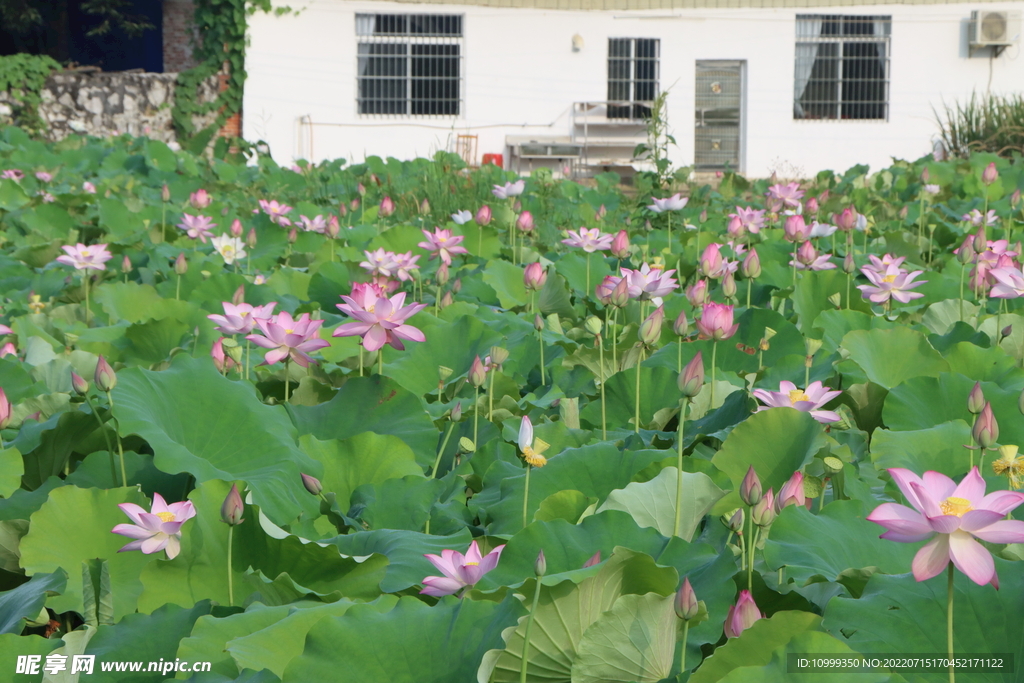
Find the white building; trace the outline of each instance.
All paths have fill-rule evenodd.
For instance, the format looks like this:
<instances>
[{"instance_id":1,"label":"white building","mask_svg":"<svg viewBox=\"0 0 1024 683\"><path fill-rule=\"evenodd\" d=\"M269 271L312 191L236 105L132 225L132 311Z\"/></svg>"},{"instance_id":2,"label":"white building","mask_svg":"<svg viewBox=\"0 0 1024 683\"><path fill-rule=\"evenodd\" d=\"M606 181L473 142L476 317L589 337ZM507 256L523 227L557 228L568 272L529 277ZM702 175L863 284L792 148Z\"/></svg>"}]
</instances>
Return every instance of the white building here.
<instances>
[{"instance_id":1,"label":"white building","mask_svg":"<svg viewBox=\"0 0 1024 683\"><path fill-rule=\"evenodd\" d=\"M296 15L257 14L251 17L244 105L244 138L266 141L280 164L302 159L429 156L438 150L457 151L475 165L487 154L501 154L505 166L525 172L540 165L590 172L629 165L634 145L645 140L643 117L654 94L667 91L668 122L678 146L669 151L673 164L712 170L728 164L751 176L803 176L865 162L878 169L895 158L914 159L930 152L938 130L934 111L974 93L1004 93L1024 90L1019 19L1024 2L947 3L933 0L907 0L898 4L853 0L489 0L386 2L363 0L291 0Z\"/></svg>"}]
</instances>

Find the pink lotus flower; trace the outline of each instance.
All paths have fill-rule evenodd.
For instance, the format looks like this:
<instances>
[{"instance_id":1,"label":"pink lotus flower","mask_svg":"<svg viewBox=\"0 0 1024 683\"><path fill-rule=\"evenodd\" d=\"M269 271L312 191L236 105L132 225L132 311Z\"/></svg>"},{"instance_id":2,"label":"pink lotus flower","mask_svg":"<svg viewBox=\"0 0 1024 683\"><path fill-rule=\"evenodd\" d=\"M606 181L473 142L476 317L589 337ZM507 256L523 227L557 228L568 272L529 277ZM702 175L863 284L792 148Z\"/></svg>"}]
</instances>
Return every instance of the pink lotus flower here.
<instances>
[{"instance_id":1,"label":"pink lotus flower","mask_svg":"<svg viewBox=\"0 0 1024 683\"><path fill-rule=\"evenodd\" d=\"M568 231L568 239L563 239L561 243L574 247L582 248L587 253L592 253L596 251L610 250L614 236L603 233L597 228L588 229L582 226L577 232Z\"/></svg>"},{"instance_id":2,"label":"pink lotus flower","mask_svg":"<svg viewBox=\"0 0 1024 683\"><path fill-rule=\"evenodd\" d=\"M6 396L6 394L2 388L0 388L0 429L6 428L10 422L12 414L12 405Z\"/></svg>"},{"instance_id":3,"label":"pink lotus flower","mask_svg":"<svg viewBox=\"0 0 1024 683\"><path fill-rule=\"evenodd\" d=\"M385 196L381 202L378 211L378 215L382 217L387 217L393 214L396 208L393 200L389 196Z\"/></svg>"},{"instance_id":4,"label":"pink lotus flower","mask_svg":"<svg viewBox=\"0 0 1024 683\"><path fill-rule=\"evenodd\" d=\"M275 223L283 227L290 226L292 222L286 216L293 208L280 202L279 204L276 200L259 200L260 209L270 218L271 222ZM258 211L253 212L258 214Z\"/></svg>"},{"instance_id":5,"label":"pink lotus flower","mask_svg":"<svg viewBox=\"0 0 1024 683\"><path fill-rule=\"evenodd\" d=\"M0 323L0 336L9 335L13 335L14 331L8 326Z\"/></svg>"},{"instance_id":6,"label":"pink lotus flower","mask_svg":"<svg viewBox=\"0 0 1024 683\"><path fill-rule=\"evenodd\" d=\"M412 271L420 269L417 262L421 255L413 255L411 251L403 254L392 254L392 258L396 275L400 281L407 281L413 279Z\"/></svg>"},{"instance_id":7,"label":"pink lotus flower","mask_svg":"<svg viewBox=\"0 0 1024 683\"><path fill-rule=\"evenodd\" d=\"M222 374L233 369L236 365L234 359L227 355L223 348L224 337L220 337L213 345L211 349L211 357L217 370Z\"/></svg>"},{"instance_id":8,"label":"pink lotus flower","mask_svg":"<svg viewBox=\"0 0 1024 683\"><path fill-rule=\"evenodd\" d=\"M18 181L24 178L24 172L18 169L8 169L0 173L0 179L9 179L13 180Z\"/></svg>"},{"instance_id":9,"label":"pink lotus flower","mask_svg":"<svg viewBox=\"0 0 1024 683\"><path fill-rule=\"evenodd\" d=\"M784 236L787 241L801 243L809 239L811 231L811 227L807 225L802 215L796 215L788 216L784 224Z\"/></svg>"},{"instance_id":10,"label":"pink lotus flower","mask_svg":"<svg viewBox=\"0 0 1024 683\"><path fill-rule=\"evenodd\" d=\"M640 269L632 269L620 268L623 278L628 281L629 297L641 300L653 300L673 292L679 284L672 276L676 271L672 269L665 271L660 268L652 268L648 263L643 263Z\"/></svg>"},{"instance_id":11,"label":"pink lotus flower","mask_svg":"<svg viewBox=\"0 0 1024 683\"><path fill-rule=\"evenodd\" d=\"M724 275L723 258L720 253L721 245L714 243L710 243L705 249L699 261L699 270L702 275L713 279L717 279Z\"/></svg>"},{"instance_id":12,"label":"pink lotus flower","mask_svg":"<svg viewBox=\"0 0 1024 683\"><path fill-rule=\"evenodd\" d=\"M951 560L958 569L979 585L991 584L998 589L998 579L991 553L974 538L991 543L1024 543L1024 522L1004 519L1008 513L1024 502L1024 493L1015 491L997 491L985 496L985 481L974 466L959 485L945 475L934 471L928 471L921 477L904 468L889 468L889 472L912 508L895 503L884 503L869 514L867 519L888 529L880 538L908 543L932 539L917 552L912 564L912 570L916 581L924 581L941 573Z\"/></svg>"},{"instance_id":13,"label":"pink lotus flower","mask_svg":"<svg viewBox=\"0 0 1024 683\"><path fill-rule=\"evenodd\" d=\"M798 389L794 383L787 381L782 381L778 392L757 389L753 390L753 396L766 405L757 408L757 412L779 407L790 407L803 412L809 412L814 419L820 423L825 424L836 422L840 420L840 416L835 412L820 409L834 398L842 393L841 391L830 391L819 381L812 382L805 390Z\"/></svg>"},{"instance_id":14,"label":"pink lotus flower","mask_svg":"<svg viewBox=\"0 0 1024 683\"><path fill-rule=\"evenodd\" d=\"M628 233L624 230L620 230L615 236L610 246L611 255L618 259L624 259L629 255L630 249L630 243Z\"/></svg>"},{"instance_id":15,"label":"pink lotus flower","mask_svg":"<svg viewBox=\"0 0 1024 683\"><path fill-rule=\"evenodd\" d=\"M105 263L111 259L112 255L106 248L106 243L87 246L86 244L79 243L74 246L61 246L66 255L58 256L56 261L73 267L79 270L105 270Z\"/></svg>"},{"instance_id":16,"label":"pink lotus flower","mask_svg":"<svg viewBox=\"0 0 1024 683\"><path fill-rule=\"evenodd\" d=\"M905 303L925 295L908 291L924 284L924 281L912 282L915 278L924 272L919 270L910 273L894 264L890 264L882 273L865 268L861 271L872 284L866 285L858 285L863 297L875 303L884 303L892 299Z\"/></svg>"},{"instance_id":17,"label":"pink lotus flower","mask_svg":"<svg viewBox=\"0 0 1024 683\"><path fill-rule=\"evenodd\" d=\"M873 271L876 275L885 276L890 267L900 268L906 257L894 257L890 254L886 253L881 259L873 254L868 254L869 264L862 267L862 272Z\"/></svg>"},{"instance_id":18,"label":"pink lotus flower","mask_svg":"<svg viewBox=\"0 0 1024 683\"><path fill-rule=\"evenodd\" d=\"M798 470L791 477L780 489L779 493L775 499L775 504L776 512L780 512L784 508L790 505L797 505L802 506L806 505L807 501L804 489L804 476L802 472Z\"/></svg>"},{"instance_id":19,"label":"pink lotus flower","mask_svg":"<svg viewBox=\"0 0 1024 683\"><path fill-rule=\"evenodd\" d=\"M465 555L454 550L444 549L440 557L433 554L423 555L445 576L428 576L423 579L424 588L419 593L437 597L454 594L463 589L474 585L488 572L495 568L505 545L499 545L485 556L481 556L477 541L472 541Z\"/></svg>"},{"instance_id":20,"label":"pink lotus flower","mask_svg":"<svg viewBox=\"0 0 1024 683\"><path fill-rule=\"evenodd\" d=\"M997 282L991 289L989 296L995 298L1016 298L1024 296L1024 273L1015 267L1008 267L1004 268L995 268L988 273Z\"/></svg>"},{"instance_id":21,"label":"pink lotus flower","mask_svg":"<svg viewBox=\"0 0 1024 683\"><path fill-rule=\"evenodd\" d=\"M708 286L707 280L703 279L698 281L693 285L686 288L685 293L688 302L694 307L701 306L706 302Z\"/></svg>"},{"instance_id":22,"label":"pink lotus flower","mask_svg":"<svg viewBox=\"0 0 1024 683\"><path fill-rule=\"evenodd\" d=\"M226 265L231 265L237 261L243 259L248 255L245 249L245 245L240 238L227 235L222 235L211 239L211 243L216 251L224 260Z\"/></svg>"},{"instance_id":23,"label":"pink lotus flower","mask_svg":"<svg viewBox=\"0 0 1024 683\"><path fill-rule=\"evenodd\" d=\"M200 189L190 195L189 201L193 208L197 210L202 210L208 207L212 202L212 197L204 189Z\"/></svg>"},{"instance_id":24,"label":"pink lotus flower","mask_svg":"<svg viewBox=\"0 0 1024 683\"><path fill-rule=\"evenodd\" d=\"M745 630L761 619L763 615L758 608L749 590L743 589L740 593L737 603L729 608L724 627L724 631L727 638L736 638Z\"/></svg>"},{"instance_id":25,"label":"pink lotus flower","mask_svg":"<svg viewBox=\"0 0 1024 683\"><path fill-rule=\"evenodd\" d=\"M213 237L211 229L218 224L212 223L212 218L203 215L195 216L184 214L182 218L182 222L176 226L186 232L187 236L192 239L198 239L205 244L208 238Z\"/></svg>"},{"instance_id":26,"label":"pink lotus flower","mask_svg":"<svg viewBox=\"0 0 1024 683\"><path fill-rule=\"evenodd\" d=\"M451 230L436 228L433 233L424 229L420 229L426 238L426 242L419 242L418 246L430 252L430 259L440 258L444 264L451 265L453 255L464 254L468 253L465 247L459 246L465 237L453 235Z\"/></svg>"},{"instance_id":27,"label":"pink lotus flower","mask_svg":"<svg viewBox=\"0 0 1024 683\"><path fill-rule=\"evenodd\" d=\"M662 199L651 197L653 204L646 207L654 213L662 213L670 211L676 211L681 210L688 204L688 198L682 198L679 192L670 197Z\"/></svg>"},{"instance_id":28,"label":"pink lotus flower","mask_svg":"<svg viewBox=\"0 0 1024 683\"><path fill-rule=\"evenodd\" d=\"M735 237L740 236L746 231L757 235L764 226L766 210L762 209L754 209L750 207L736 207L736 212L729 215L730 221L728 225L729 234Z\"/></svg>"},{"instance_id":29,"label":"pink lotus flower","mask_svg":"<svg viewBox=\"0 0 1024 683\"><path fill-rule=\"evenodd\" d=\"M390 277L397 269L398 265L395 261L395 253L379 248L372 252L368 251L364 251L367 260L360 263L360 266L368 271L374 276Z\"/></svg>"},{"instance_id":30,"label":"pink lotus flower","mask_svg":"<svg viewBox=\"0 0 1024 683\"><path fill-rule=\"evenodd\" d=\"M524 285L528 290L537 291L543 287L547 279L547 274L540 262L536 262L527 265L524 271Z\"/></svg>"},{"instance_id":31,"label":"pink lotus flower","mask_svg":"<svg viewBox=\"0 0 1024 683\"><path fill-rule=\"evenodd\" d=\"M474 220L479 226L485 226L489 224L492 218L492 211L489 206L485 205L478 210Z\"/></svg>"},{"instance_id":32,"label":"pink lotus flower","mask_svg":"<svg viewBox=\"0 0 1024 683\"><path fill-rule=\"evenodd\" d=\"M777 184L769 187L767 195L771 199L782 202L785 206L796 207L800 206L800 200L805 194L803 190L799 189L799 183L793 182L785 185Z\"/></svg>"},{"instance_id":33,"label":"pink lotus flower","mask_svg":"<svg viewBox=\"0 0 1024 683\"><path fill-rule=\"evenodd\" d=\"M255 326L257 319L270 320L277 302L272 302L263 306L258 306L242 303L236 305L228 302L222 302L224 315L211 314L206 317L219 325L214 329L226 335L249 334Z\"/></svg>"},{"instance_id":34,"label":"pink lotus flower","mask_svg":"<svg viewBox=\"0 0 1024 683\"><path fill-rule=\"evenodd\" d=\"M52 174L44 171L40 171L35 173L35 177L40 181L46 183L50 182L53 178Z\"/></svg>"},{"instance_id":35,"label":"pink lotus flower","mask_svg":"<svg viewBox=\"0 0 1024 683\"><path fill-rule=\"evenodd\" d=\"M300 221L303 231L325 234L327 227L327 221L324 216L319 214L311 219L304 215L300 215Z\"/></svg>"},{"instance_id":36,"label":"pink lotus flower","mask_svg":"<svg viewBox=\"0 0 1024 683\"><path fill-rule=\"evenodd\" d=\"M506 199L521 195L525 189L525 180L519 180L515 182L507 182L504 186L498 185L493 185L492 194L499 199Z\"/></svg>"},{"instance_id":37,"label":"pink lotus flower","mask_svg":"<svg viewBox=\"0 0 1024 683\"><path fill-rule=\"evenodd\" d=\"M266 353L263 365L271 365L289 358L301 366L306 368L313 361L309 354L321 348L329 346L329 342L319 338L318 332L323 323L323 320L311 320L309 314L305 313L296 320L288 313L283 310L270 319L255 318L256 325L263 334L249 334L246 338L259 346L270 350Z\"/></svg>"},{"instance_id":38,"label":"pink lotus flower","mask_svg":"<svg viewBox=\"0 0 1024 683\"><path fill-rule=\"evenodd\" d=\"M973 227L991 226L997 224L999 219L995 210L989 210L986 214L982 214L978 209L974 209L961 217L963 221L971 223Z\"/></svg>"},{"instance_id":39,"label":"pink lotus flower","mask_svg":"<svg viewBox=\"0 0 1024 683\"><path fill-rule=\"evenodd\" d=\"M82 187L83 191L90 194L96 194L97 190L94 184L88 181L84 181Z\"/></svg>"},{"instance_id":40,"label":"pink lotus flower","mask_svg":"<svg viewBox=\"0 0 1024 683\"><path fill-rule=\"evenodd\" d=\"M990 162L983 171L982 176L982 181L987 185L993 184L998 177L998 171L995 162Z\"/></svg>"},{"instance_id":41,"label":"pink lotus flower","mask_svg":"<svg viewBox=\"0 0 1024 683\"><path fill-rule=\"evenodd\" d=\"M411 325L405 324L406 320L427 306L420 302L403 306L406 295L404 291L389 298L381 296L371 303L364 293L362 301L348 296L341 296L349 306L343 310L359 322L342 323L333 333L333 337L354 336L363 336L362 346L369 351L377 351L387 343L399 350L405 350L402 340L422 342L426 340L421 330Z\"/></svg>"},{"instance_id":42,"label":"pink lotus flower","mask_svg":"<svg viewBox=\"0 0 1024 683\"><path fill-rule=\"evenodd\" d=\"M531 212L527 211L523 211L517 218L515 225L520 232L528 233L533 231L535 224Z\"/></svg>"},{"instance_id":43,"label":"pink lotus flower","mask_svg":"<svg viewBox=\"0 0 1024 683\"><path fill-rule=\"evenodd\" d=\"M135 539L121 548L118 552L140 550L146 554L151 554L165 549L168 558L172 559L177 556L180 550L181 526L196 514L191 501L178 502L168 505L159 493L154 493L151 511L147 512L140 506L130 503L117 505L131 520L134 524L117 524L111 532Z\"/></svg>"},{"instance_id":44,"label":"pink lotus flower","mask_svg":"<svg viewBox=\"0 0 1024 683\"><path fill-rule=\"evenodd\" d=\"M725 340L731 338L738 330L739 325L733 323L733 306L711 302L704 304L701 317L696 323L700 339L711 339L717 341Z\"/></svg>"},{"instance_id":45,"label":"pink lotus flower","mask_svg":"<svg viewBox=\"0 0 1024 683\"><path fill-rule=\"evenodd\" d=\"M799 270L805 269L815 271L835 269L836 265L830 262L831 254L825 254L819 255L817 251L811 242L807 241L802 244L797 250L795 260L791 260L788 264Z\"/></svg>"}]
</instances>

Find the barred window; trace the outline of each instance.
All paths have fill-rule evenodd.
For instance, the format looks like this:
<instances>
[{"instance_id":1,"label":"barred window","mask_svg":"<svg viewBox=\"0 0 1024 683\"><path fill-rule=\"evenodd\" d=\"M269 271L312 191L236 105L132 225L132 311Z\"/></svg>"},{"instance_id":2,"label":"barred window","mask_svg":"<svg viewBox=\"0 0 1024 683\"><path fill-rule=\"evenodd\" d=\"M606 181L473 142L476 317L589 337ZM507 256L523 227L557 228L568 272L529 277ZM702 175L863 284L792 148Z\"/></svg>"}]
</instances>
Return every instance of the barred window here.
<instances>
[{"instance_id":1,"label":"barred window","mask_svg":"<svg viewBox=\"0 0 1024 683\"><path fill-rule=\"evenodd\" d=\"M794 103L794 119L849 119L888 120L891 16L797 15Z\"/></svg>"},{"instance_id":2,"label":"barred window","mask_svg":"<svg viewBox=\"0 0 1024 683\"><path fill-rule=\"evenodd\" d=\"M461 96L462 15L356 14L358 86L358 113L372 115L456 116L460 113Z\"/></svg>"},{"instance_id":3,"label":"barred window","mask_svg":"<svg viewBox=\"0 0 1024 683\"><path fill-rule=\"evenodd\" d=\"M608 45L608 118L635 119L646 118L650 113L650 104L658 95L660 42L656 39L632 38L610 38ZM611 103L632 103L625 106L615 106Z\"/></svg>"}]
</instances>

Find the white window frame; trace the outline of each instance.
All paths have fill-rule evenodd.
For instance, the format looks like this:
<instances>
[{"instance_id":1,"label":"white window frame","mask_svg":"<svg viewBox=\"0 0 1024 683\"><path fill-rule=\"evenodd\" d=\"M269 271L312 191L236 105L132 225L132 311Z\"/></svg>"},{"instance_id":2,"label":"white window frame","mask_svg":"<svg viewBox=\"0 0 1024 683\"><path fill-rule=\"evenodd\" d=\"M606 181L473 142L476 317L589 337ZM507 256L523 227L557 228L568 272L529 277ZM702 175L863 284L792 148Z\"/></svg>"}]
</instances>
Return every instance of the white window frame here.
<instances>
[{"instance_id":1,"label":"white window frame","mask_svg":"<svg viewBox=\"0 0 1024 683\"><path fill-rule=\"evenodd\" d=\"M650 105L660 92L660 38L626 37L608 37L607 71L607 94L609 118L630 119L638 120L646 118L650 110ZM638 64L642 61L653 61L654 69L654 79L642 79L638 77ZM652 41L654 48L654 58L639 56L637 46L639 41ZM649 83L653 80L654 88L650 99L639 99L637 91L641 84ZM615 63L627 63L628 78L613 77ZM628 55L613 54L613 46L614 42L625 42L629 46ZM613 97L614 86L624 84L628 92L627 98ZM613 106L611 102L627 102L630 104L622 106Z\"/></svg>"}]
</instances>

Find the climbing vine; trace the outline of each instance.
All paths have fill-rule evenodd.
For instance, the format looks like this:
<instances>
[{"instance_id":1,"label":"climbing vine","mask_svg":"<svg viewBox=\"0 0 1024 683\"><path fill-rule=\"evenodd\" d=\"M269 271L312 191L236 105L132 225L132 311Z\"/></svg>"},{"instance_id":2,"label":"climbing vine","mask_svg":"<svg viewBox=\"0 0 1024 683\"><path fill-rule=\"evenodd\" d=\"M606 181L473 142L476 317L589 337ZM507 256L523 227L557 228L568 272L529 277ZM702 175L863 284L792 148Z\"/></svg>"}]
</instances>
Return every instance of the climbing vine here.
<instances>
[{"instance_id":1,"label":"climbing vine","mask_svg":"<svg viewBox=\"0 0 1024 683\"><path fill-rule=\"evenodd\" d=\"M172 119L179 140L195 154L203 151L217 132L229 118L241 110L245 77L245 56L247 16L256 11L271 11L271 0L195 0L194 20L199 38L193 45L193 53L199 65L179 74L175 90L175 102ZM203 102L199 94L202 83L220 73L226 85L211 102ZM205 128L197 130L194 121L213 112L217 113L215 119Z\"/></svg>"},{"instance_id":2,"label":"climbing vine","mask_svg":"<svg viewBox=\"0 0 1024 683\"><path fill-rule=\"evenodd\" d=\"M0 91L7 91L13 100L11 104L13 122L21 127L35 131L41 130L45 125L38 113L38 108L41 101L41 91L48 77L52 72L61 68L58 62L46 55L15 54L8 56L0 56Z\"/></svg>"}]
</instances>

